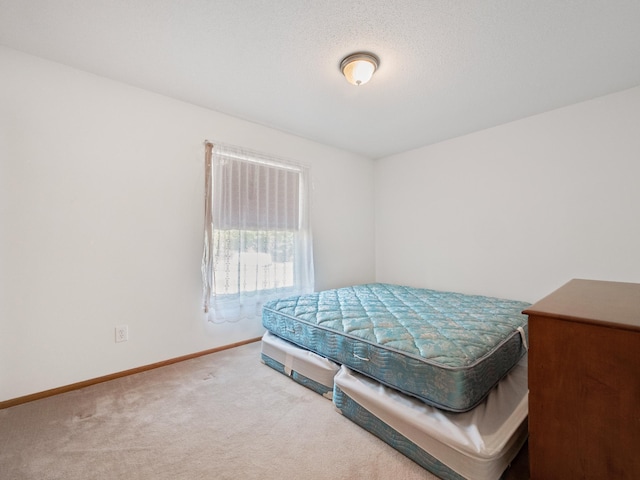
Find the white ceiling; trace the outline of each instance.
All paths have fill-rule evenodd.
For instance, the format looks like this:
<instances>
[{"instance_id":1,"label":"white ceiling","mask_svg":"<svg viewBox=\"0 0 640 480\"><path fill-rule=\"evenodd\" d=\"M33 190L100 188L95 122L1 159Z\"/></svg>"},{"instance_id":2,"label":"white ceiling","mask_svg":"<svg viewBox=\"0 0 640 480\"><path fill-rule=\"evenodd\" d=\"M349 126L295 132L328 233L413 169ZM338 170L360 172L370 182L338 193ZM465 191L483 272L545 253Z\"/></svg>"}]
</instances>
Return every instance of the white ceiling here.
<instances>
[{"instance_id":1,"label":"white ceiling","mask_svg":"<svg viewBox=\"0 0 640 480\"><path fill-rule=\"evenodd\" d=\"M121 0L0 0L0 44L48 59L373 158L383 157L616 91L640 85L640 0ZM380 68L370 83L356 88L345 81L338 69L342 57L359 50L373 51L380 59Z\"/></svg>"}]
</instances>

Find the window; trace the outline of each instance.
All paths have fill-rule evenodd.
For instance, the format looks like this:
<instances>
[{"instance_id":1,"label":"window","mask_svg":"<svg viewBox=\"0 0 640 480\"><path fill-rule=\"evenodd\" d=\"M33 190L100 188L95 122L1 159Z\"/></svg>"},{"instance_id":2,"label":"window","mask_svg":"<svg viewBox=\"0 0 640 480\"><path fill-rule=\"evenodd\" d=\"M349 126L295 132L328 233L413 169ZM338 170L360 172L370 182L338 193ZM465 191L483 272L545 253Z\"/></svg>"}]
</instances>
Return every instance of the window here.
<instances>
[{"instance_id":1,"label":"window","mask_svg":"<svg viewBox=\"0 0 640 480\"><path fill-rule=\"evenodd\" d=\"M268 299L313 291L313 270L311 237L308 214L308 168L271 158L265 155L229 146L206 143L205 251L203 257L204 306L211 322L236 321L242 318L260 318L262 306Z\"/></svg>"}]
</instances>

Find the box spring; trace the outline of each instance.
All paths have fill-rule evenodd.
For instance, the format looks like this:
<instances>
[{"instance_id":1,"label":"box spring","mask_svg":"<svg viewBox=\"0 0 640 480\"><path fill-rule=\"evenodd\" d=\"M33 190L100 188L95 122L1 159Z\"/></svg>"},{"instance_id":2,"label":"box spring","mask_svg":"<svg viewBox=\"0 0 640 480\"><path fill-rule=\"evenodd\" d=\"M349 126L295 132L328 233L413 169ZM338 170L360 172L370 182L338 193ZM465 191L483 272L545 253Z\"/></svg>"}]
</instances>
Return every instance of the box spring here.
<instances>
[{"instance_id":1,"label":"box spring","mask_svg":"<svg viewBox=\"0 0 640 480\"><path fill-rule=\"evenodd\" d=\"M262 338L261 347L261 359L264 364L291 378L298 383L330 399L332 398L333 388L333 378L339 369L339 365L310 351L302 349L266 331Z\"/></svg>"},{"instance_id":2,"label":"box spring","mask_svg":"<svg viewBox=\"0 0 640 480\"><path fill-rule=\"evenodd\" d=\"M443 412L416 399L384 386L367 377L343 367L335 377L334 404L342 414L381 439L420 465L443 479L456 479L494 480L500 477L525 443L527 436L528 392L527 387L527 360L526 355L511 372L499 382L483 402L473 409L464 413Z\"/></svg>"}]
</instances>

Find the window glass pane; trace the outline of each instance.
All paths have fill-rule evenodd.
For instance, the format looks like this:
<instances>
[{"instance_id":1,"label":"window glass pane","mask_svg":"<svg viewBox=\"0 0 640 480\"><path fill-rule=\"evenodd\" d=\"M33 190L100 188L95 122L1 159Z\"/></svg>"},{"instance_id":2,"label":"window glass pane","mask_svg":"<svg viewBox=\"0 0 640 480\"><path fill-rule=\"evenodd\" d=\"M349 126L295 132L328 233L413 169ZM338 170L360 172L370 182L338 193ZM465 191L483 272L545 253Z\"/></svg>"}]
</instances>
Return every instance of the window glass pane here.
<instances>
[{"instance_id":1,"label":"window glass pane","mask_svg":"<svg viewBox=\"0 0 640 480\"><path fill-rule=\"evenodd\" d=\"M214 284L215 294L231 294L288 287L292 287L294 283L294 258L295 244L297 236L295 232L287 231L266 231L246 230L242 231L237 230L215 230L214 235Z\"/></svg>"}]
</instances>

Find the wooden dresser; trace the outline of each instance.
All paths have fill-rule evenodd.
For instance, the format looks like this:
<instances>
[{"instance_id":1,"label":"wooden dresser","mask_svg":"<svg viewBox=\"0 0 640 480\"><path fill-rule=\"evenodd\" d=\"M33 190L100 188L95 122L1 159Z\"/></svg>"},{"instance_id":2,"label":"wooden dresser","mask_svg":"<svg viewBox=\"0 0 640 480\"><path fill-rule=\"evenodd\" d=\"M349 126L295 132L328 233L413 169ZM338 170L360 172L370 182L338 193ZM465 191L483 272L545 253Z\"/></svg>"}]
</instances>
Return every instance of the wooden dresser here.
<instances>
[{"instance_id":1,"label":"wooden dresser","mask_svg":"<svg viewBox=\"0 0 640 480\"><path fill-rule=\"evenodd\" d=\"M524 311L529 317L529 449L531 480L574 479L640 479L640 284L586 280L571 281Z\"/></svg>"}]
</instances>

